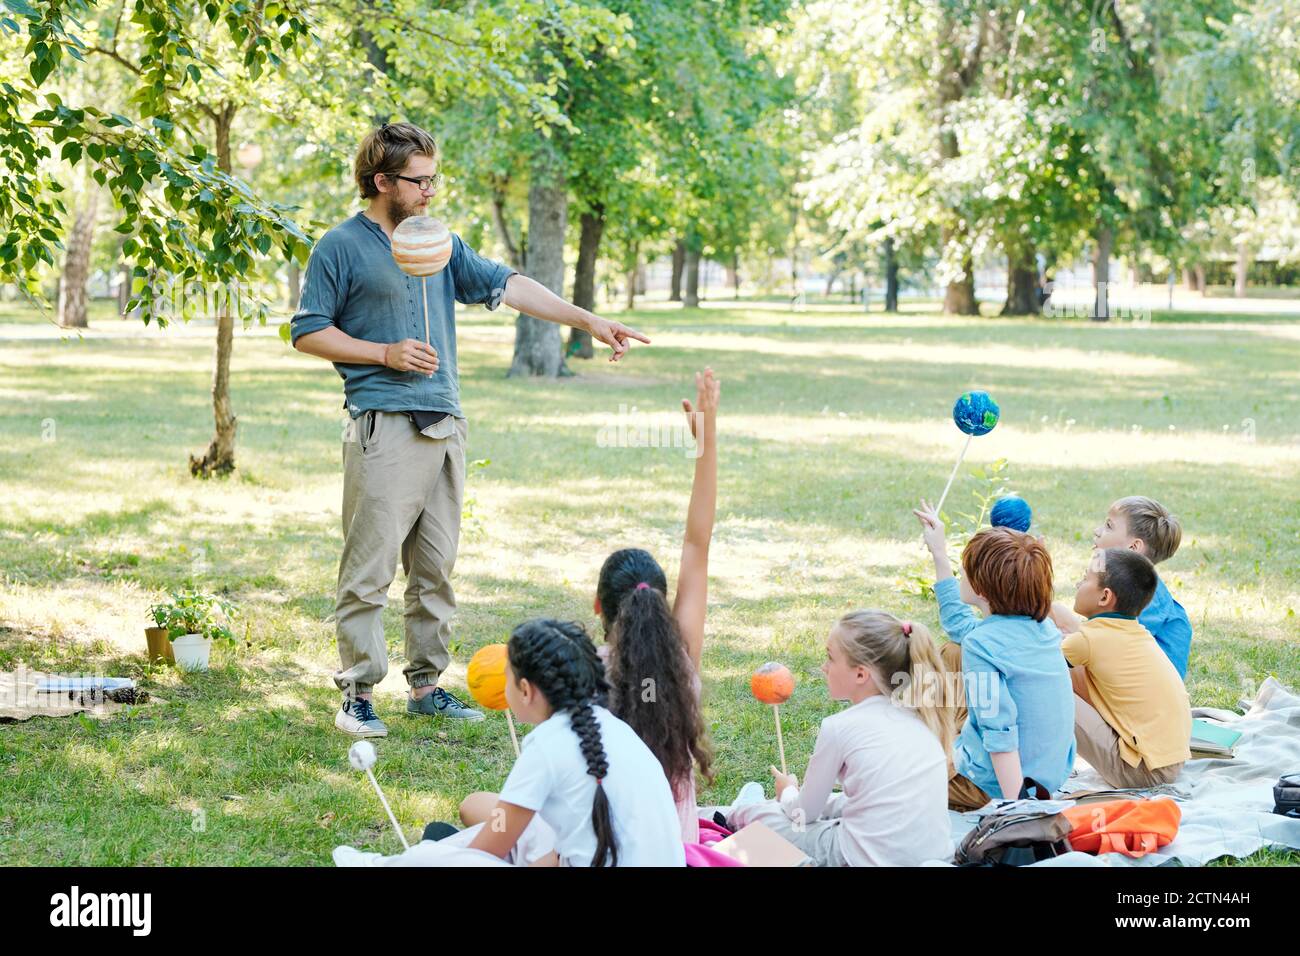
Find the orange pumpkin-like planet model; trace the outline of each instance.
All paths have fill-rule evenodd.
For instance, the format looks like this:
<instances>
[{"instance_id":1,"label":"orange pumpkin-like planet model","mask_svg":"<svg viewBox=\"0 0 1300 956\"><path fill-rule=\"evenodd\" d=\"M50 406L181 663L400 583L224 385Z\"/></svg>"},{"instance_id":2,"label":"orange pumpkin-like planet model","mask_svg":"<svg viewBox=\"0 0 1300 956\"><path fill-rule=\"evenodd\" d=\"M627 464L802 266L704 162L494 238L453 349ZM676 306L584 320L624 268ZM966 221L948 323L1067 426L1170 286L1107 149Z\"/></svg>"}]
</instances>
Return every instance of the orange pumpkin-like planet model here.
<instances>
[{"instance_id":1,"label":"orange pumpkin-like planet model","mask_svg":"<svg viewBox=\"0 0 1300 956\"><path fill-rule=\"evenodd\" d=\"M441 221L427 216L412 216L403 220L393 231L391 246L394 261L402 271L414 276L427 277L441 272L451 258L453 245L450 231Z\"/></svg>"},{"instance_id":2,"label":"orange pumpkin-like planet model","mask_svg":"<svg viewBox=\"0 0 1300 956\"><path fill-rule=\"evenodd\" d=\"M751 677L751 689L756 699L767 704L777 705L786 702L793 694L795 682L792 674L786 666L776 662L767 662L757 669Z\"/></svg>"},{"instance_id":3,"label":"orange pumpkin-like planet model","mask_svg":"<svg viewBox=\"0 0 1300 956\"><path fill-rule=\"evenodd\" d=\"M485 645L472 656L467 669L467 685L472 696L483 707L493 710L505 710L508 706L505 694L507 647L504 643Z\"/></svg>"}]
</instances>

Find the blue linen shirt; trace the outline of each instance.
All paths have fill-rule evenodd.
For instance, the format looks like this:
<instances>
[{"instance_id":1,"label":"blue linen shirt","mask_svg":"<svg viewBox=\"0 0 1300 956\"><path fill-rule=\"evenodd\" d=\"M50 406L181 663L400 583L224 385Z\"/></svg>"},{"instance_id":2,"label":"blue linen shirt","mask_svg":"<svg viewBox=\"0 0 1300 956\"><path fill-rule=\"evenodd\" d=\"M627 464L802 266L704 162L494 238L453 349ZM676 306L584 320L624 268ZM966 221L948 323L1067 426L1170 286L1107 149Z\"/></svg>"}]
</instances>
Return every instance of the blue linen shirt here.
<instances>
[{"instance_id":1,"label":"blue linen shirt","mask_svg":"<svg viewBox=\"0 0 1300 956\"><path fill-rule=\"evenodd\" d=\"M399 372L380 365L333 363L344 382L346 408L354 419L367 410L445 412L461 418L455 330L455 303L484 304L490 311L499 307L513 269L480 256L454 233L452 256L441 273L423 279L403 273L393 260L390 239L381 227L360 212L324 234L314 247L307 266L298 310L291 320L291 341L334 325L353 338L382 343L425 338L424 302L420 283L426 284L430 344L438 351L439 369L431 378L421 372Z\"/></svg>"},{"instance_id":2,"label":"blue linen shirt","mask_svg":"<svg viewBox=\"0 0 1300 956\"><path fill-rule=\"evenodd\" d=\"M957 579L947 578L934 586L944 631L961 644L963 674L966 687L968 718L954 743L954 767L995 799L1014 799L1018 794L1002 794L989 753L1019 751L1023 774L1054 791L1059 789L1071 772L1075 755L1074 700L1068 665L1061 650L1061 634L1049 617L1040 623L1029 616L991 615L981 621L961 599Z\"/></svg>"},{"instance_id":3,"label":"blue linen shirt","mask_svg":"<svg viewBox=\"0 0 1300 956\"><path fill-rule=\"evenodd\" d=\"M1174 599L1161 578L1157 577L1156 591L1151 601L1138 617L1138 622L1150 632L1161 649L1171 661L1182 678L1186 680L1193 631L1187 614L1181 604Z\"/></svg>"}]
</instances>

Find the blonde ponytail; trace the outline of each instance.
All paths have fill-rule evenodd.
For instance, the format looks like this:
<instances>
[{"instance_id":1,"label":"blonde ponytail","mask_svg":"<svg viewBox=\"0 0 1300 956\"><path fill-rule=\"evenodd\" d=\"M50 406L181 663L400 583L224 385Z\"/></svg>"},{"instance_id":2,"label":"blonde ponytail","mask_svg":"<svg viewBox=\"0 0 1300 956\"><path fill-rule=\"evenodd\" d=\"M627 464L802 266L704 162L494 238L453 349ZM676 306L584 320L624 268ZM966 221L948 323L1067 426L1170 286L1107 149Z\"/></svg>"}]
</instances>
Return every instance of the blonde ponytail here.
<instances>
[{"instance_id":1,"label":"blonde ponytail","mask_svg":"<svg viewBox=\"0 0 1300 956\"><path fill-rule=\"evenodd\" d=\"M879 680L885 681L882 692L892 687L891 697L899 705L912 710L935 735L946 753L950 750L956 731L954 709L948 706L950 696L937 648L926 628L920 624L902 621L887 612L876 610L857 610L844 615L838 623L841 645L851 664L869 667Z\"/></svg>"},{"instance_id":2,"label":"blonde ponytail","mask_svg":"<svg viewBox=\"0 0 1300 956\"><path fill-rule=\"evenodd\" d=\"M924 625L912 622L908 628L908 648L910 683L907 689L909 700L903 700L904 704L912 708L940 741L945 752L949 752L956 734L955 708L948 706L950 695L937 645Z\"/></svg>"}]
</instances>

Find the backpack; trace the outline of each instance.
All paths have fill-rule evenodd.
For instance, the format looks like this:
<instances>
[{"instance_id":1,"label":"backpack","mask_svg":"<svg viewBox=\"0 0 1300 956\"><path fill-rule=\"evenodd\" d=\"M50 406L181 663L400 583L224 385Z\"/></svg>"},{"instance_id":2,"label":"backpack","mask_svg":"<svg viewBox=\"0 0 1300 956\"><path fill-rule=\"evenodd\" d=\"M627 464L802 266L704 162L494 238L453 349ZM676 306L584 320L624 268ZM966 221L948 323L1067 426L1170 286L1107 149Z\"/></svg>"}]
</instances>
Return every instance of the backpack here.
<instances>
[{"instance_id":1,"label":"backpack","mask_svg":"<svg viewBox=\"0 0 1300 956\"><path fill-rule=\"evenodd\" d=\"M1140 857L1170 843L1177 836L1182 811L1173 800L1166 798L1149 800L1116 800L1073 807L1062 812L1072 825L1068 840L1074 850L1095 854L1114 852L1133 858Z\"/></svg>"},{"instance_id":2,"label":"backpack","mask_svg":"<svg viewBox=\"0 0 1300 956\"><path fill-rule=\"evenodd\" d=\"M1071 848L1067 838L1071 830L1069 822L1061 812L1020 811L989 814L962 840L953 860L958 866L1024 866L1069 852ZM1032 779L1025 778L1018 799L1049 800L1051 793Z\"/></svg>"},{"instance_id":3,"label":"backpack","mask_svg":"<svg viewBox=\"0 0 1300 956\"><path fill-rule=\"evenodd\" d=\"M1273 789L1275 804L1273 812L1295 818L1300 818L1300 773L1290 773L1282 776Z\"/></svg>"}]
</instances>

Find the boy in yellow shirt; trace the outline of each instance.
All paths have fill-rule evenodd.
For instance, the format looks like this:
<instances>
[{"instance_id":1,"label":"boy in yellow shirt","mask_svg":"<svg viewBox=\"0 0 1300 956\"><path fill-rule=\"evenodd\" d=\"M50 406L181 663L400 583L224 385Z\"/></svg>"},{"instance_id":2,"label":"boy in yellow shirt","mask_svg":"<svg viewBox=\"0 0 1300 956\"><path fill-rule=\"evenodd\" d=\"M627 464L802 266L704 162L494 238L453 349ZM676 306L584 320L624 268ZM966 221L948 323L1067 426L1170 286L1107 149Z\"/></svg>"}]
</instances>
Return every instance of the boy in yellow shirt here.
<instances>
[{"instance_id":1,"label":"boy in yellow shirt","mask_svg":"<svg viewBox=\"0 0 1300 956\"><path fill-rule=\"evenodd\" d=\"M1059 612L1055 615L1065 634L1061 647L1070 666L1075 695L1075 728L1078 753L1100 773L1110 787L1143 788L1175 781L1190 753L1191 718L1189 700L1182 678L1150 633L1136 620L1156 592L1157 572L1146 556L1123 548L1109 548L1096 551L1084 577L1079 583L1073 610L1084 620Z\"/></svg>"}]
</instances>

